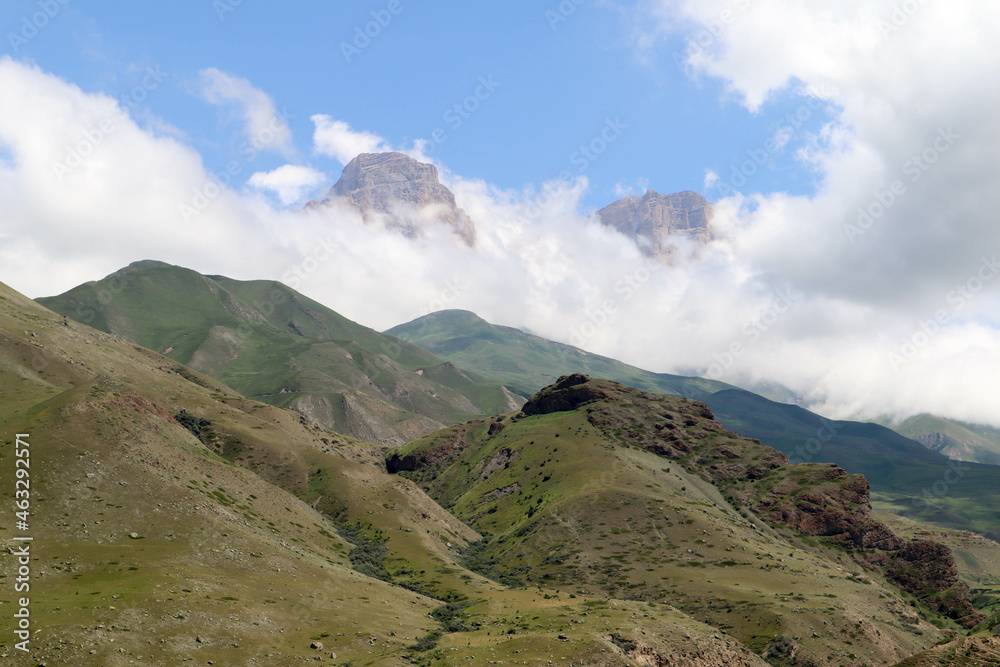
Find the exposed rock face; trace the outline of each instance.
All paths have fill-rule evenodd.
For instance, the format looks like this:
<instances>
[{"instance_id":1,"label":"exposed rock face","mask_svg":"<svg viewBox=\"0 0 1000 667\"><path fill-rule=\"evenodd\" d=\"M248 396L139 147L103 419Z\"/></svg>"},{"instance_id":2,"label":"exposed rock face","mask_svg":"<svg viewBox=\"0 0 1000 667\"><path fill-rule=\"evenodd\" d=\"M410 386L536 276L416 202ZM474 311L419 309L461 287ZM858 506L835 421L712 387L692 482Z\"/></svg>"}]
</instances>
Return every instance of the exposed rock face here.
<instances>
[{"instance_id":1,"label":"exposed rock face","mask_svg":"<svg viewBox=\"0 0 1000 667\"><path fill-rule=\"evenodd\" d=\"M630 658L634 664L649 667L762 667L769 664L737 641L716 635L702 636L682 644L667 647L640 640L630 640L612 632L611 640L620 647L624 645L623 653ZM609 659L604 665L620 665L617 661L613 662Z\"/></svg>"},{"instance_id":2,"label":"exposed rock face","mask_svg":"<svg viewBox=\"0 0 1000 667\"><path fill-rule=\"evenodd\" d=\"M711 228L712 208L710 203L698 193L687 191L666 195L648 189L643 196L626 196L601 209L598 213L601 222L636 240L645 255L663 260L669 259L677 250L677 246L670 242L670 236L683 236L703 244L712 238Z\"/></svg>"},{"instance_id":3,"label":"exposed rock face","mask_svg":"<svg viewBox=\"0 0 1000 667\"><path fill-rule=\"evenodd\" d=\"M959 573L950 549L944 545L929 540L911 540L905 544L898 554L888 562L885 572L887 577L922 600L932 608L958 621L965 626L973 628L987 617L973 607L968 587L959 580Z\"/></svg>"},{"instance_id":4,"label":"exposed rock face","mask_svg":"<svg viewBox=\"0 0 1000 667\"><path fill-rule=\"evenodd\" d=\"M931 432L916 436L915 439L929 449L936 452L941 452L952 445L957 444L955 440L946 434L938 432Z\"/></svg>"},{"instance_id":5,"label":"exposed rock face","mask_svg":"<svg viewBox=\"0 0 1000 667\"><path fill-rule=\"evenodd\" d=\"M345 167L341 177L328 194L325 203L336 197L343 198L361 213L366 223L380 216L388 227L400 230L408 236L417 236L426 223L435 221L448 225L469 247L475 244L475 227L468 215L458 207L453 193L439 181L437 168L431 164L422 163L402 153L361 153Z\"/></svg>"},{"instance_id":6,"label":"exposed rock face","mask_svg":"<svg viewBox=\"0 0 1000 667\"><path fill-rule=\"evenodd\" d=\"M569 376L560 377L555 384L542 390L530 398L522 408L522 412L527 416L574 410L583 404L610 397L608 393L589 384L591 378L585 374L576 373Z\"/></svg>"},{"instance_id":7,"label":"exposed rock face","mask_svg":"<svg viewBox=\"0 0 1000 667\"><path fill-rule=\"evenodd\" d=\"M392 454L386 461L386 468L389 473L396 473L402 471L417 471L426 469L447 461L467 446L466 436L470 425L483 422L480 420L474 420L447 433L440 443L430 451L401 455L397 452Z\"/></svg>"},{"instance_id":8,"label":"exposed rock face","mask_svg":"<svg viewBox=\"0 0 1000 667\"><path fill-rule=\"evenodd\" d=\"M787 478L778 483L758 504L758 510L767 518L787 524L809 534L830 537L845 544L867 549L893 550L900 549L904 543L888 527L872 518L867 479L860 475L850 475L836 465L824 468L812 466L801 470L812 472L808 477ZM810 482L804 489L800 483L803 478Z\"/></svg>"},{"instance_id":9,"label":"exposed rock face","mask_svg":"<svg viewBox=\"0 0 1000 667\"><path fill-rule=\"evenodd\" d=\"M895 667L981 667L1000 664L1000 637L959 637L950 642L937 645L902 661Z\"/></svg>"},{"instance_id":10,"label":"exposed rock face","mask_svg":"<svg viewBox=\"0 0 1000 667\"><path fill-rule=\"evenodd\" d=\"M752 506L759 515L773 523L782 523L812 535L827 537L849 548L877 551L858 554L858 562L884 573L885 577L947 616L971 628L985 618L973 608L968 588L961 581L949 547L927 540L905 542L872 516L869 484L863 475L850 474L835 464L789 464L786 455L760 443L726 431L705 404L695 401L672 399L579 373L559 378L557 382L533 395L522 408L523 415L536 415L584 408L589 422L612 438L679 461L687 470L718 486L734 505Z\"/></svg>"}]
</instances>

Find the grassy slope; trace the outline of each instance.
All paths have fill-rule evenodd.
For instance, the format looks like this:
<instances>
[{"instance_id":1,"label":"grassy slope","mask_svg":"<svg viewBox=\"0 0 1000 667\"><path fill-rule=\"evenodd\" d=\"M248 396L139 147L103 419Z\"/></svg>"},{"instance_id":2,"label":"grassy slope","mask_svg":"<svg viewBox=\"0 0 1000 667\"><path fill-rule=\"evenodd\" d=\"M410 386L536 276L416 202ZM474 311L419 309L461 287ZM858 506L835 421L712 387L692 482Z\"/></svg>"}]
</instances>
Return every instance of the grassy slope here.
<instances>
[{"instance_id":1,"label":"grassy slope","mask_svg":"<svg viewBox=\"0 0 1000 667\"><path fill-rule=\"evenodd\" d=\"M950 458L966 461L1000 465L1000 429L942 418L927 414L920 414L896 424L885 424L902 435L921 442L930 448Z\"/></svg>"},{"instance_id":2,"label":"grassy slope","mask_svg":"<svg viewBox=\"0 0 1000 667\"><path fill-rule=\"evenodd\" d=\"M585 409L503 421L507 426L490 437L488 422L455 426L410 444L398 451L398 462L408 457L433 462L417 471L400 473L417 481L445 507L491 539L486 555L497 561L496 569L511 571L534 583L578 595L609 595L671 605L703 621L721 628L758 652L779 635L794 636L804 655L844 665L891 664L923 646L939 631L917 619L900 593L860 568L842 550L786 528L771 529L744 507L733 507L716 488L678 462L626 445L590 423ZM665 398L651 407L635 400L635 410L686 412L682 399ZM703 442L730 441L739 436L719 431ZM702 424L686 427L692 438L705 438Z\"/></svg>"},{"instance_id":3,"label":"grassy slope","mask_svg":"<svg viewBox=\"0 0 1000 667\"><path fill-rule=\"evenodd\" d=\"M57 664L88 665L179 664L192 658L200 664L272 665L322 658L321 664L402 665L410 654L421 664L485 664L495 659L570 660L621 666L635 665L634 654L676 656L686 664L763 665L737 643L670 607L648 608L638 602L568 599L549 590L508 590L461 567L457 549L478 535L439 507L411 482L386 474L378 448L305 424L293 413L247 399L211 379L134 344L63 319L0 284L0 428L7 443L15 432L31 433L33 501L32 613L36 628L30 656L14 653L10 635L0 636L0 657L8 664ZM466 631L443 635L436 650L415 652L409 647L440 626L429 614L443 602L352 570L356 548L338 534L338 528L360 521L367 537L386 536L385 572L399 585L469 602ZM604 627L629 627L648 634L629 655L609 639ZM14 468L10 447L0 451L0 504L11 505ZM181 410L212 423L205 445L170 416ZM11 609L14 559L0 559L1 608ZM11 523L2 524L0 537L11 537ZM309 647L315 640L325 644L322 652ZM696 650L702 658L682 659Z\"/></svg>"},{"instance_id":4,"label":"grassy slope","mask_svg":"<svg viewBox=\"0 0 1000 667\"><path fill-rule=\"evenodd\" d=\"M1000 637L993 636L993 629L988 629L969 637L961 637L949 642L943 643L900 662L896 667L979 667L994 666L1000 664Z\"/></svg>"},{"instance_id":5,"label":"grassy slope","mask_svg":"<svg viewBox=\"0 0 1000 667\"><path fill-rule=\"evenodd\" d=\"M758 439L790 456L793 461L833 461L852 473L864 474L870 481L884 509L956 529L974 530L988 536L1000 536L1000 519L990 509L1000 502L995 483L997 467L966 464L957 476L949 459L881 425L858 422L827 420L800 407L781 403L715 381L653 373L507 327L493 326L468 311L449 310L438 312L390 329L387 333L407 339L463 366L523 391L536 391L557 376L579 371L663 394L696 398L707 403L727 428Z\"/></svg>"},{"instance_id":6,"label":"grassy slope","mask_svg":"<svg viewBox=\"0 0 1000 667\"><path fill-rule=\"evenodd\" d=\"M269 664L312 655L310 639L328 633L327 645L344 656L368 656L371 650L346 630L400 625L396 647L381 652L398 654L401 643L418 636L430 621L426 614L437 602L358 575L347 566L348 544L336 536L330 521L294 497L210 451L168 415L183 408L211 417L220 431L247 427L246 444L289 444L300 449L324 446L319 435L302 427L294 416L263 404L245 401L228 389L141 348L74 323L60 326L58 317L5 288L0 288L2 428L6 442L14 431L31 433L34 494L32 525L35 586L31 591L37 630L32 664L125 664L141 655L152 663L171 664L192 655L221 664ZM8 506L13 486L13 456L5 446L0 465L3 503ZM3 576L10 582L12 559L3 559ZM12 590L4 584L3 604L10 605ZM6 635L0 652L13 652ZM4 523L1 535L12 536L11 525Z\"/></svg>"},{"instance_id":7,"label":"grassy slope","mask_svg":"<svg viewBox=\"0 0 1000 667\"><path fill-rule=\"evenodd\" d=\"M572 371L614 380L636 387L669 395L701 399L714 392L732 387L724 383L700 378L651 373L610 358L588 353L576 347L553 342L517 329L490 324L469 311L447 310L430 314L408 323L389 329L386 333L414 343L456 363L460 367L474 370L503 383L526 397Z\"/></svg>"},{"instance_id":8,"label":"grassy slope","mask_svg":"<svg viewBox=\"0 0 1000 667\"><path fill-rule=\"evenodd\" d=\"M210 277L158 262L137 262L98 282L87 283L59 296L38 300L42 304L74 319L148 347L212 376L244 394L283 407L294 407L326 426L366 439L398 444L443 425L480 415L501 412L512 408L508 393L496 384L462 372L423 349L363 327L279 283L268 281L241 282L218 276Z\"/></svg>"}]
</instances>

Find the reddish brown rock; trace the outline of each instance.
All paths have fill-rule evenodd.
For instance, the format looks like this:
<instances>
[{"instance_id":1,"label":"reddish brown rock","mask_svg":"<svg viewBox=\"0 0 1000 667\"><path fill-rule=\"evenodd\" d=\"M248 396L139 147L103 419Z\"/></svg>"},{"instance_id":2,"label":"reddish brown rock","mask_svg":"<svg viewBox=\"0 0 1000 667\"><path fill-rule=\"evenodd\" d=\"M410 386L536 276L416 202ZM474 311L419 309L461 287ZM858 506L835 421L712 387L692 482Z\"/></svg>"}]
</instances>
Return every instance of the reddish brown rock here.
<instances>
[{"instance_id":1,"label":"reddish brown rock","mask_svg":"<svg viewBox=\"0 0 1000 667\"><path fill-rule=\"evenodd\" d=\"M932 608L956 620L966 627L973 628L987 617L973 607L968 587L959 580L958 569L950 549L945 545L927 540L910 540L885 566L885 575L905 590L916 596Z\"/></svg>"}]
</instances>

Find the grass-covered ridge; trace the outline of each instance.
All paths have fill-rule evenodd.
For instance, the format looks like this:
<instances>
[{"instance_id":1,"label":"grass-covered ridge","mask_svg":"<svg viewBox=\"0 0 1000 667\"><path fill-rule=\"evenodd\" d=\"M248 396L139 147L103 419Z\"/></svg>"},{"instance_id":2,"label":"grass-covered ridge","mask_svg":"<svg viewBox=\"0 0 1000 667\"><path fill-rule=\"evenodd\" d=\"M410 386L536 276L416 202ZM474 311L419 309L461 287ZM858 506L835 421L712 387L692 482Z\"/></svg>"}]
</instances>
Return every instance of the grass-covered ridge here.
<instances>
[{"instance_id":1,"label":"grass-covered ridge","mask_svg":"<svg viewBox=\"0 0 1000 667\"><path fill-rule=\"evenodd\" d=\"M443 425L480 415L507 411L518 404L518 398L495 383L465 372L419 347L361 326L276 281L239 281L219 276L205 276L187 269L153 261L137 262L99 281L87 283L58 296L38 300L61 314L144 346L210 376L245 395L277 406L294 408L328 428L376 442L399 444Z\"/></svg>"},{"instance_id":2,"label":"grass-covered ridge","mask_svg":"<svg viewBox=\"0 0 1000 667\"><path fill-rule=\"evenodd\" d=\"M509 590L463 566L463 549L481 538L411 483L386 473L378 446L333 433L291 412L246 398L217 381L154 352L61 317L0 284L0 429L32 435L32 483L38 491L32 517L32 613L36 630L27 664L109 665L124 664L332 664L403 665L485 664L491 660L543 662L550 660L633 663L602 631L608 623L643 636L635 648L648 656L693 657L692 637L698 653L744 666L764 664L738 643L718 637L715 629L669 607L648 608L632 602L564 596L549 589ZM12 505L14 470L10 453L0 449L0 501ZM0 660L21 665L8 636L0 638ZM16 559L0 559L0 581L13 581ZM13 604L10 595L0 595L0 605Z\"/></svg>"},{"instance_id":3,"label":"grass-covered ridge","mask_svg":"<svg viewBox=\"0 0 1000 667\"><path fill-rule=\"evenodd\" d=\"M829 464L790 465L780 452L725 430L705 405L578 376L565 378L531 398L520 413L450 427L393 451L386 465L422 486L433 498L484 536L472 551L478 571L508 585L540 586L577 596L604 596L670 604L704 622L722 628L762 655L778 637L795 638L797 656L829 659L830 633L805 629L820 626L845 627L842 647L858 656L878 655L883 636L918 644L923 633L932 633L911 611L910 600L928 620L956 630L960 627L888 580L877 565L862 566L851 554L896 553L904 542L871 515L866 480ZM859 632L848 618L856 613L875 620L871 630Z\"/></svg>"},{"instance_id":4,"label":"grass-covered ridge","mask_svg":"<svg viewBox=\"0 0 1000 667\"><path fill-rule=\"evenodd\" d=\"M944 430L952 453L961 441L979 452L969 460L992 461L987 450L998 436L992 431L917 420L902 435L880 424L830 420L797 406L780 402L712 380L651 372L509 327L490 324L468 311L448 310L430 314L386 331L417 344L461 366L501 382L527 396L554 382L560 376L580 372L660 394L697 399L707 404L725 428L756 439L787 454L793 462L835 463L850 473L864 474L884 509L952 529L969 530L1000 539L1000 520L991 509L1000 503L1000 494L995 483L1000 468L991 465L963 464L957 477L954 461L908 437Z\"/></svg>"}]
</instances>

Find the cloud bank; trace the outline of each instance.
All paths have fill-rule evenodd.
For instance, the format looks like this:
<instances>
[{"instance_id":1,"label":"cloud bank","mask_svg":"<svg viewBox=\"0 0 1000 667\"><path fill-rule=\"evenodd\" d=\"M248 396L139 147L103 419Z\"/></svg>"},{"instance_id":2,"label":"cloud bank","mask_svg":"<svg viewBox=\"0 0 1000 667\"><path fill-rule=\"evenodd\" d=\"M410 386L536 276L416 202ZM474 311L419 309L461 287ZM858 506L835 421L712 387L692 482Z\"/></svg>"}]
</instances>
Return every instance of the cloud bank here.
<instances>
[{"instance_id":1,"label":"cloud bank","mask_svg":"<svg viewBox=\"0 0 1000 667\"><path fill-rule=\"evenodd\" d=\"M487 318L658 371L702 374L741 384L770 381L792 388L814 409L834 417L907 416L921 412L1000 425L994 402L1000 393L1000 227L995 218L1000 202L1000 122L995 117L1000 91L993 83L1000 52L988 46L1000 27L1000 9L915 2L911 13L887 3L846 2L831 6L772 1L645 2L637 48L672 67L678 62L693 76L718 78L749 112L765 112L775 100L791 98L830 110L832 120L813 135L774 135L816 179L810 196L754 192L752 179L705 171L706 194L715 199L718 238L703 249L681 248L686 260L667 265L647 261L631 241L601 226L580 204L586 178L505 190L441 170L443 179L478 226L476 248L466 248L445 229L432 227L415 239L362 222L354 212L336 206L323 210L276 207L258 191L274 191L283 203L297 202L318 179L310 168L292 165L252 176L247 186L216 184L192 147L138 126L114 100L87 92L29 65L0 59L0 147L0 196L4 218L0 247L6 282L34 297L56 293L145 257L239 278L278 278L358 322L382 329L440 308L467 308ZM315 115L314 152L346 163L358 153L391 150L389 141L322 114ZM211 76L214 100L240 100L249 133L262 99L224 77ZM178 209L212 183L214 196L187 220ZM672 54L664 38L682 29L687 49ZM79 152L68 173L56 168Z\"/></svg>"},{"instance_id":2,"label":"cloud bank","mask_svg":"<svg viewBox=\"0 0 1000 667\"><path fill-rule=\"evenodd\" d=\"M257 172L251 175L247 183L252 187L273 192L277 195L282 204L287 206L301 201L305 195L313 191L327 180L323 173L309 167L299 165L287 164L268 172Z\"/></svg>"},{"instance_id":3,"label":"cloud bank","mask_svg":"<svg viewBox=\"0 0 1000 667\"><path fill-rule=\"evenodd\" d=\"M988 46L1000 25L998 8L961 3L847 1L825 6L777 1L741 2L670 0L648 6L660 35L683 24L689 32L681 59L693 75L720 78L749 111L765 110L770 101L789 95L814 96L837 108L836 117L800 150L797 158L815 172L819 184L814 196L798 197L748 190L724 200L733 251L758 279L776 288L787 283L803 294L795 313L811 313L807 319L790 316L780 341L781 358L767 359L762 348L751 349L734 367L748 374L773 377L808 393L821 409L840 414L908 413L915 410L946 411L957 417L989 419L987 404L997 394L996 371L1000 366L996 256L1000 248L998 168L991 156L1000 148L1000 123L992 111L1000 101L1000 90L991 82L1000 62L1000 50Z\"/></svg>"}]
</instances>

